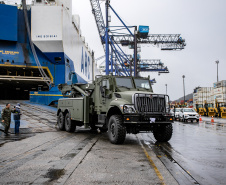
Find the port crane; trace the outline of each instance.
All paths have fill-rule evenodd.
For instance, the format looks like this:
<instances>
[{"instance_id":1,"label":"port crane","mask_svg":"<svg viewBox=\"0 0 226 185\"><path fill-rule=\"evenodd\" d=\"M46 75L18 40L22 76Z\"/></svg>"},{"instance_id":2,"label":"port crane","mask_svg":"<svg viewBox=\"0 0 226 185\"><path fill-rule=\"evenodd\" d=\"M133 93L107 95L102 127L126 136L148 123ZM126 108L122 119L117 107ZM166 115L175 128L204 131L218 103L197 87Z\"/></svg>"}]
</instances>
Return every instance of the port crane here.
<instances>
[{"instance_id":1,"label":"port crane","mask_svg":"<svg viewBox=\"0 0 226 185\"><path fill-rule=\"evenodd\" d=\"M142 65L143 61L138 59L138 52L137 48L138 44L148 44L155 45L162 48L160 50L181 50L186 46L185 41L180 34L149 34L149 26L139 26L139 30L136 26L127 26L110 4L110 0L105 0L106 20L105 22L103 16L101 9L100 0L90 0L91 5L94 16L98 30L101 42L104 48L105 54L105 71L107 75L111 72L123 76L133 76L131 75L137 76L140 71L149 71L168 72L168 68L158 68L162 66L155 63L153 65L152 60L145 60L146 65ZM122 26L109 26L109 9L113 12L120 22L121 22ZM134 56L132 60L126 55L120 46L127 46L134 50ZM124 33L125 29L128 33L126 34ZM135 31L130 31L133 29ZM129 68L127 67L129 63Z\"/></svg>"},{"instance_id":2,"label":"port crane","mask_svg":"<svg viewBox=\"0 0 226 185\"><path fill-rule=\"evenodd\" d=\"M159 74L164 73L169 73L168 67L164 65L164 63L159 59L138 59L137 70L138 73L143 72L159 72ZM113 65L113 70L115 73L120 75L121 74L119 72L123 71L123 70L119 64L114 67ZM101 72L106 72L105 67L105 61L104 61L100 64L100 68ZM97 61L104 58L106 56L104 56L97 58L96 61ZM127 68L130 68L130 64L129 64L125 62L126 63L124 63ZM131 61L129 62L134 62L132 61ZM132 70L134 70L133 67ZM111 65L111 62L110 63Z\"/></svg>"}]
</instances>

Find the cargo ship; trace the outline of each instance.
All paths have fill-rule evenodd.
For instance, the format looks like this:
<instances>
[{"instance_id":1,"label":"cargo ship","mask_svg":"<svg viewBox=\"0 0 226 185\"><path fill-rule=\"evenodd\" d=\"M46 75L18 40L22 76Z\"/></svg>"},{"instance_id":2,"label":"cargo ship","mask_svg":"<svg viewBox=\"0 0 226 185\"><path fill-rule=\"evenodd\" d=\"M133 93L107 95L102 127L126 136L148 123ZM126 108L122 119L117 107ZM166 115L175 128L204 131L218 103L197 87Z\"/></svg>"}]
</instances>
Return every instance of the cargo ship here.
<instances>
[{"instance_id":1,"label":"cargo ship","mask_svg":"<svg viewBox=\"0 0 226 185\"><path fill-rule=\"evenodd\" d=\"M80 16L72 14L72 0L35 0L27 5L25 0L20 3L6 3L9 1L1 1L0 8L0 70L0 99L10 100L14 99L19 100L29 100L32 102L49 105L57 101L62 95L56 85L66 83L86 83L93 80L95 74L99 73L94 58L94 53L89 47L81 33L80 24Z\"/></svg>"}]
</instances>

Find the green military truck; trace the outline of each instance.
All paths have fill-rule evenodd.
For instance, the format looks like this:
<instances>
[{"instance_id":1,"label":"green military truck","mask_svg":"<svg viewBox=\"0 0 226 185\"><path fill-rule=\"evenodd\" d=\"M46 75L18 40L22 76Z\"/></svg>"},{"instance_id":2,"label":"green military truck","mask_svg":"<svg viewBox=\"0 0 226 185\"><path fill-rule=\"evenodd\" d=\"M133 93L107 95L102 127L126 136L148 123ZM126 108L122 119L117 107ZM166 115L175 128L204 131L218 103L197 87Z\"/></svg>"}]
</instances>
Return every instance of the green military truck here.
<instances>
[{"instance_id":1,"label":"green military truck","mask_svg":"<svg viewBox=\"0 0 226 185\"><path fill-rule=\"evenodd\" d=\"M57 118L58 125L60 130L65 130L68 132L74 132L77 126L84 126L87 128L97 129L98 128L102 131L107 131L109 139L113 144L121 144L125 141L126 134L136 134L142 132L153 132L155 139L161 142L166 142L170 140L173 132L172 124L173 122L173 118L170 114L168 105L169 97L166 95L154 94L150 82L150 78L141 78L114 76L111 75L107 76L96 76L94 81L89 84L74 84L70 85L66 84L60 84L58 87L65 98L59 99L58 104Z\"/></svg>"}]
</instances>

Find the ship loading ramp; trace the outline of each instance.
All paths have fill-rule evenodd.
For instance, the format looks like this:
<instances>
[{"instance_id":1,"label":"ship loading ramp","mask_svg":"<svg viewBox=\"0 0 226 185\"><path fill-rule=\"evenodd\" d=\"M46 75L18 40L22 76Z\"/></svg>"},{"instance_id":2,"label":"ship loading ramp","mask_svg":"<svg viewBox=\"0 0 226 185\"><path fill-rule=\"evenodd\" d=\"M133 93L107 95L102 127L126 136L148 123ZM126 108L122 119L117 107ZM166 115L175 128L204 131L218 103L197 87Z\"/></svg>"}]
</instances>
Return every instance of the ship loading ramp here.
<instances>
[{"instance_id":1,"label":"ship loading ramp","mask_svg":"<svg viewBox=\"0 0 226 185\"><path fill-rule=\"evenodd\" d=\"M1 91L0 92L0 96L2 100L28 100L29 98L29 91L48 91L50 87L46 84L46 80L41 76L39 71L37 67L33 66L28 67L26 66L19 65L19 66L3 64L0 64L0 87ZM44 70L51 80L53 78L50 72L47 67L46 69L44 66Z\"/></svg>"}]
</instances>

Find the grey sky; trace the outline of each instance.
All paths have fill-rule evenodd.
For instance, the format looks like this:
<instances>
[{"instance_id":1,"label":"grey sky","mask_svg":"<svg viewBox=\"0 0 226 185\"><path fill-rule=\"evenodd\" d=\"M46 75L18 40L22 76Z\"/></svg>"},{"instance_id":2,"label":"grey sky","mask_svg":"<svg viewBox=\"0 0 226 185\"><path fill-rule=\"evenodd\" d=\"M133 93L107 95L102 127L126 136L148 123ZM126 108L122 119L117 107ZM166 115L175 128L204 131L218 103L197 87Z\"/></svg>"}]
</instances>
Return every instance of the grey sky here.
<instances>
[{"instance_id":1,"label":"grey sky","mask_svg":"<svg viewBox=\"0 0 226 185\"><path fill-rule=\"evenodd\" d=\"M216 64L213 62L218 59L220 61L219 68L219 79L221 80L226 79L226 75L225 71L226 67L226 12L225 10L226 4L225 0L170 0L141 0L137 1L125 0L112 0L111 4L118 13L128 25L146 25L150 26L150 33L156 34L157 33L181 33L187 44L185 50L179 51L162 51L158 48L151 46L147 47L147 46L142 47L141 57L144 59L161 59L170 70L170 74L161 74L159 77L157 73L150 73L151 78L156 78L157 82L153 87L156 93L165 93L165 84L168 83L168 92L172 100L183 96L182 77L183 73L186 77L185 79L186 87L186 94L191 93L195 86L211 86L216 80ZM103 49L101 45L94 18L91 12L90 0L73 0L73 14L79 14L81 18L81 25L82 33L86 38L86 40L91 48L95 51L96 58L103 55ZM112 22L116 19L112 14Z\"/></svg>"}]
</instances>

